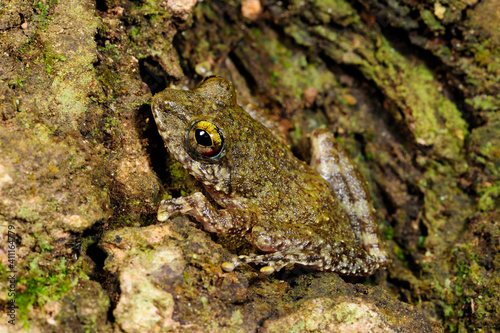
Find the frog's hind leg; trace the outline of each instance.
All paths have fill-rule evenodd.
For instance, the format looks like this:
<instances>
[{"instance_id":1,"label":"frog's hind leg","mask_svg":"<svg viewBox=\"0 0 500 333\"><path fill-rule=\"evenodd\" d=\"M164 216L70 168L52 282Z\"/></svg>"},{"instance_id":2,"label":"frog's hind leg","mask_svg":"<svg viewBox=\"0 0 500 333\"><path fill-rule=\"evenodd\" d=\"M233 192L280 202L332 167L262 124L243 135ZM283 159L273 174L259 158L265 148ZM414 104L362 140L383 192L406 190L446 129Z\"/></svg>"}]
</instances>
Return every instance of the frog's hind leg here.
<instances>
[{"instance_id":1,"label":"frog's hind leg","mask_svg":"<svg viewBox=\"0 0 500 333\"><path fill-rule=\"evenodd\" d=\"M252 263L266 265L259 270L264 274L270 274L281 269L288 264L296 264L307 268L316 269L333 272L347 276L365 276L373 274L380 266L378 259L357 246L353 247L341 242L332 247L331 245L322 246L321 250L317 249L304 249L300 251L281 251L259 255L240 256L232 262L235 267L242 263Z\"/></svg>"},{"instance_id":2,"label":"frog's hind leg","mask_svg":"<svg viewBox=\"0 0 500 333\"><path fill-rule=\"evenodd\" d=\"M380 268L388 265L388 258L379 240L377 227L377 223L371 199L369 195L366 182L345 151L338 146L334 139L333 134L329 131L320 129L314 131L311 136L311 144L312 148L311 155L311 166L329 183L349 218L356 239L356 243L363 248L370 254L377 258L380 264Z\"/></svg>"},{"instance_id":3,"label":"frog's hind leg","mask_svg":"<svg viewBox=\"0 0 500 333\"><path fill-rule=\"evenodd\" d=\"M265 265L260 271L265 274L270 274L281 269L288 264L296 264L308 268L336 272L343 275L360 276L371 275L380 267L378 259L357 245L352 238L347 237L350 232L344 235L340 239L327 241L322 229L315 229L303 224L292 225L286 233L281 230L273 228L272 221L268 224L253 227L251 233L245 235L246 239L256 248L265 253L260 255L239 256L232 261L234 267L241 263L252 263ZM337 230L341 236L342 231Z\"/></svg>"}]
</instances>

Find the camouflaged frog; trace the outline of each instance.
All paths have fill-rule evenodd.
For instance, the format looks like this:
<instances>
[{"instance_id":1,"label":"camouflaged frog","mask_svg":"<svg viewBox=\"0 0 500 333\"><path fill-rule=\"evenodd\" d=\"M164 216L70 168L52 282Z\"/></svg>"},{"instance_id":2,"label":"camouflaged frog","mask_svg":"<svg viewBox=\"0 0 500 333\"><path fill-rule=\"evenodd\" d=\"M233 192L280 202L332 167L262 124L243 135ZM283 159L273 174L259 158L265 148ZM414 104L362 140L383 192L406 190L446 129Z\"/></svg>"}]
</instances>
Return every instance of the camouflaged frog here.
<instances>
[{"instance_id":1,"label":"camouflaged frog","mask_svg":"<svg viewBox=\"0 0 500 333\"><path fill-rule=\"evenodd\" d=\"M312 154L311 166L295 157L287 146L280 142L271 131L252 118L237 104L235 91L231 83L220 77L210 77L201 82L195 89L188 91L167 89L155 96L152 102L152 110L159 131L169 151L192 175L202 183L208 194L222 209L218 209L200 191L189 196L162 201L158 213L158 220L165 221L174 213L189 214L201 223L206 231L211 232L243 236L263 254L237 257L230 263L224 263L222 267L228 272L241 263L263 264L262 273L269 274L291 264L353 276L369 275L388 265L388 260L377 235L377 226L372 205L364 181L347 155L334 144L333 135L326 130L316 130L311 134Z\"/></svg>"}]
</instances>

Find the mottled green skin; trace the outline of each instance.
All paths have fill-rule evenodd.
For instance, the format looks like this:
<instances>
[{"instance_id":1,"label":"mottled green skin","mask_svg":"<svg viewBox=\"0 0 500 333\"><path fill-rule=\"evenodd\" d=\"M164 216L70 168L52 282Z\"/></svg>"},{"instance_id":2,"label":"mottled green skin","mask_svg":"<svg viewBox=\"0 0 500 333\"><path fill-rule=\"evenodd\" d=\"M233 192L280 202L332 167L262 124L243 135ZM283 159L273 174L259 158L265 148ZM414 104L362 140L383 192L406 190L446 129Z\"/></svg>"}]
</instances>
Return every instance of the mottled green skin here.
<instances>
[{"instance_id":1,"label":"mottled green skin","mask_svg":"<svg viewBox=\"0 0 500 333\"><path fill-rule=\"evenodd\" d=\"M273 134L259 122L253 119L237 105L235 93L231 84L222 78L214 77L204 81L196 88L190 91L166 90L156 95L151 103L158 129L168 149L183 166L202 183L209 194L224 210L217 211L200 193L187 197L163 201L159 211L159 219L164 220L173 213L178 212L190 214L203 224L207 231L245 236L252 245L267 254L253 257L240 257L241 261L265 264L278 269L288 263L296 263L308 267L337 272L348 275L370 275L380 266L376 258L357 245L349 220L328 183L311 167L294 156L290 149L277 140ZM211 121L222 131L225 142L220 159L211 163L196 160L186 151L185 136L192 123L201 119Z\"/></svg>"}]
</instances>

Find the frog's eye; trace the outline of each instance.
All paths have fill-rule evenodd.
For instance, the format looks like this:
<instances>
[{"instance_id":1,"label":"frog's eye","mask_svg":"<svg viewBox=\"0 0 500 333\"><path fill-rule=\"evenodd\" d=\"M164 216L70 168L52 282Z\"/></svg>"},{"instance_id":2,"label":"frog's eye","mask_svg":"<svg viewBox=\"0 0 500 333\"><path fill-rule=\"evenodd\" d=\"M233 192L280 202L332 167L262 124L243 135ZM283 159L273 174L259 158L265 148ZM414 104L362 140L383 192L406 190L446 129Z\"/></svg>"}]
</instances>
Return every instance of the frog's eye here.
<instances>
[{"instance_id":1,"label":"frog's eye","mask_svg":"<svg viewBox=\"0 0 500 333\"><path fill-rule=\"evenodd\" d=\"M194 122L187 133L186 140L188 150L193 158L209 161L216 161L221 155L224 144L223 134L216 125L208 121L203 120Z\"/></svg>"}]
</instances>

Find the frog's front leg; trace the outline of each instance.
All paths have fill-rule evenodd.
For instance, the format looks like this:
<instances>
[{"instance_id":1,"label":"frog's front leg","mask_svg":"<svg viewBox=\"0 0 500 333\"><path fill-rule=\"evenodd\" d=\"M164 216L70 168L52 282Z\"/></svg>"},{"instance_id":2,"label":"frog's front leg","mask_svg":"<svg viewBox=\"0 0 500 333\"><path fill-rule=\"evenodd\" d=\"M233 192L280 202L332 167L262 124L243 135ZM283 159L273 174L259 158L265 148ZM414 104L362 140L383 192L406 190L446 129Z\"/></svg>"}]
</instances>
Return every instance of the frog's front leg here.
<instances>
[{"instance_id":1,"label":"frog's front leg","mask_svg":"<svg viewBox=\"0 0 500 333\"><path fill-rule=\"evenodd\" d=\"M216 210L203 194L199 192L196 192L191 195L162 201L158 210L157 217L159 221L165 221L171 216L176 213L186 214L194 217L197 221L201 223L206 231L225 234L230 234L243 235L248 229L246 224L235 218L225 210Z\"/></svg>"},{"instance_id":2,"label":"frog's front leg","mask_svg":"<svg viewBox=\"0 0 500 333\"><path fill-rule=\"evenodd\" d=\"M329 183L346 213L348 216L356 239L356 243L363 248L370 254L376 257L382 267L388 266L388 258L379 239L378 232L378 227L371 199L368 192L367 184L353 162L344 150L339 147L330 131L323 129L316 129L311 135L311 166Z\"/></svg>"}]
</instances>

